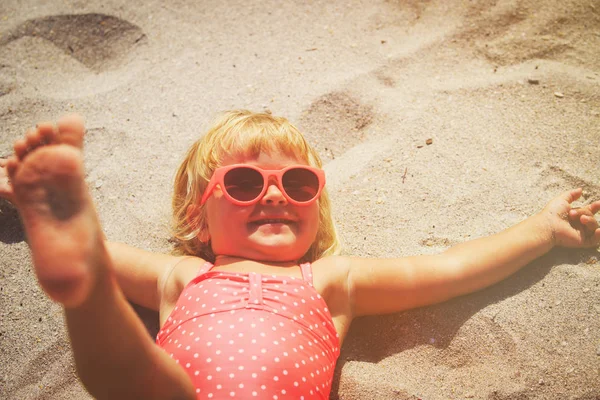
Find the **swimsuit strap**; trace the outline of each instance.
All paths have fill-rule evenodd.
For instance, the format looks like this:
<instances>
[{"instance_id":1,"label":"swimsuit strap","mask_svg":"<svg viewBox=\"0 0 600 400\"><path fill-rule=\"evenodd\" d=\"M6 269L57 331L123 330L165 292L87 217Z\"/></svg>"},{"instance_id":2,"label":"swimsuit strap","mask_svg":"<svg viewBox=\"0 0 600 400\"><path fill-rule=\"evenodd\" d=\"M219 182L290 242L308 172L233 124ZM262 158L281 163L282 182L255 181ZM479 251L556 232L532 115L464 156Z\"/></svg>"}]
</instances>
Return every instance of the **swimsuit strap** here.
<instances>
[{"instance_id":1,"label":"swimsuit strap","mask_svg":"<svg viewBox=\"0 0 600 400\"><path fill-rule=\"evenodd\" d=\"M205 263L200 267L198 271L197 276L199 276L211 270L214 266L215 265L207 261L205 261Z\"/></svg>"},{"instance_id":2,"label":"swimsuit strap","mask_svg":"<svg viewBox=\"0 0 600 400\"><path fill-rule=\"evenodd\" d=\"M310 284L312 287L313 283L313 276L312 272L311 263L306 263L300 264L303 280Z\"/></svg>"}]
</instances>

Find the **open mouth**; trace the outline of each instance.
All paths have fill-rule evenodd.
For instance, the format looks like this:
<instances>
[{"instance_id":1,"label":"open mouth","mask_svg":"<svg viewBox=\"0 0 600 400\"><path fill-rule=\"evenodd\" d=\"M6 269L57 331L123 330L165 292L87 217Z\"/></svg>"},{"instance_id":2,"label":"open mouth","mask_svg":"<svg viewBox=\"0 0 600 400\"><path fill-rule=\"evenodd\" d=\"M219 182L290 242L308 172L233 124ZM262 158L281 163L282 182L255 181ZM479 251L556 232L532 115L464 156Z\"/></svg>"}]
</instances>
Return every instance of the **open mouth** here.
<instances>
[{"instance_id":1,"label":"open mouth","mask_svg":"<svg viewBox=\"0 0 600 400\"><path fill-rule=\"evenodd\" d=\"M275 219L262 219L254 221L253 220L250 224L255 226L266 225L287 224L287 225L295 223L294 222L294 221L287 219L277 218L273 218Z\"/></svg>"}]
</instances>

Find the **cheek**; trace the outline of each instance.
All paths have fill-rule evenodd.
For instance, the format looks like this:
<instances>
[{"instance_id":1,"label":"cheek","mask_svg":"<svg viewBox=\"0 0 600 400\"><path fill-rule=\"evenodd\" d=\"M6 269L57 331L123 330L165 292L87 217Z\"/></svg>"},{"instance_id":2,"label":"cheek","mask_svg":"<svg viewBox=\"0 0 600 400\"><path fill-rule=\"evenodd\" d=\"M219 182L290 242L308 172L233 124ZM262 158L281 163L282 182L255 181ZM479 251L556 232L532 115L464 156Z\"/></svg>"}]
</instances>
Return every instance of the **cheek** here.
<instances>
[{"instance_id":1,"label":"cheek","mask_svg":"<svg viewBox=\"0 0 600 400\"><path fill-rule=\"evenodd\" d=\"M224 199L218 199L212 198L213 201L207 202L206 213L206 218L209 232L212 238L216 235L224 235L235 234L236 228L240 229L245 226L244 222L248 217L249 210L248 207L236 207Z\"/></svg>"},{"instance_id":2,"label":"cheek","mask_svg":"<svg viewBox=\"0 0 600 400\"><path fill-rule=\"evenodd\" d=\"M307 213L305 218L306 224L305 228L310 234L313 240L317 233L319 229L319 225L320 219L318 206L315 205L313 209L311 206L311 210L307 210Z\"/></svg>"}]
</instances>

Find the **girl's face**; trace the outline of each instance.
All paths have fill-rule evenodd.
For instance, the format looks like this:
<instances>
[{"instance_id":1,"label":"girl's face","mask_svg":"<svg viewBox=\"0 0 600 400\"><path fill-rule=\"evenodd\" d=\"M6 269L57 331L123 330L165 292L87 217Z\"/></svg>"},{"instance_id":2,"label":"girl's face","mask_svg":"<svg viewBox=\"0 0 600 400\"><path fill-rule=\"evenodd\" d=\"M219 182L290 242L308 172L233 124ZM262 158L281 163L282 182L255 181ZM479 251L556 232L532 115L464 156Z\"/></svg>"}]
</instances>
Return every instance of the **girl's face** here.
<instances>
[{"instance_id":1,"label":"girl's face","mask_svg":"<svg viewBox=\"0 0 600 400\"><path fill-rule=\"evenodd\" d=\"M308 250L315 239L319 224L319 211L318 200L309 205L297 206L290 204L282 193L276 182L272 180L263 196L255 204L248 206L238 206L231 203L218 187L205 203L208 228L213 252L217 256L225 255L260 261L282 262L299 260ZM249 164L265 169L281 169L291 165L308 165L303 161L287 156L277 151L269 153L261 152L258 157L237 156L225 158L221 166L236 164Z\"/></svg>"}]
</instances>

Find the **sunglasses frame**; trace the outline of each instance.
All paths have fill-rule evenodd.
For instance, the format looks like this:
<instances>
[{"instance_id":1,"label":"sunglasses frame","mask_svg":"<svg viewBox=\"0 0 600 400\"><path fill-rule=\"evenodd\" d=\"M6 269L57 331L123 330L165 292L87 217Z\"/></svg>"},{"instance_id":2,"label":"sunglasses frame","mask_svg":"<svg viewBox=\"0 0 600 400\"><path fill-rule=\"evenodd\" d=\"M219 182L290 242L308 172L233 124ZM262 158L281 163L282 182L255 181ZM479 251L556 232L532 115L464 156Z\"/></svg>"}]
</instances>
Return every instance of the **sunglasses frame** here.
<instances>
[{"instance_id":1,"label":"sunglasses frame","mask_svg":"<svg viewBox=\"0 0 600 400\"><path fill-rule=\"evenodd\" d=\"M221 167L216 169L213 174L210 180L201 200L201 205L203 205L213 193L217 185L221 186L221 191L228 200L235 205L242 206L248 206L257 203L264 195L270 185L269 181L271 177L275 177L278 188L289 203L298 206L305 206L314 203L320 196L325 184L325 174L324 170L318 168L300 164L288 166L282 169L271 170L263 169L254 165L248 164L234 164ZM225 187L224 179L226 174L230 171L237 168L246 168L254 170L260 173L263 178L263 187L260 193L253 200L247 201L241 201L234 198L229 194ZM304 202L300 202L293 199L288 195L283 185L283 175L291 169L302 169L310 171L316 175L319 185L317 193L311 200Z\"/></svg>"}]
</instances>

